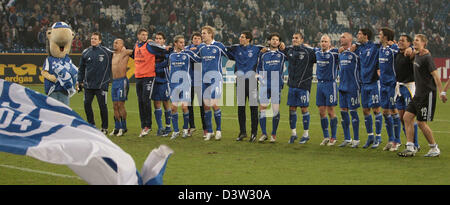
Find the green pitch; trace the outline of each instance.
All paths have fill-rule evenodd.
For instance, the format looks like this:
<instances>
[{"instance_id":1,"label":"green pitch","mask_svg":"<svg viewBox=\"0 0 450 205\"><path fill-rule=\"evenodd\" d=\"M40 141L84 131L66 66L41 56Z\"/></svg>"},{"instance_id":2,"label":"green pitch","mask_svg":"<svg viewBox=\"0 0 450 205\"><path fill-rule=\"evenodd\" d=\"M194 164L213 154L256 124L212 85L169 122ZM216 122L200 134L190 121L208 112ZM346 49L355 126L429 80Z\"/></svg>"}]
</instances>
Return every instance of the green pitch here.
<instances>
[{"instance_id":1,"label":"green pitch","mask_svg":"<svg viewBox=\"0 0 450 205\"><path fill-rule=\"evenodd\" d=\"M140 170L145 159L151 150L164 143L176 151L169 160L163 182L168 185L223 184L261 184L265 185L286 184L298 185L311 184L354 184L358 185L375 184L450 184L450 143L450 121L447 117L450 113L450 105L438 101L434 121L429 123L441 151L439 158L426 158L422 156L429 150L428 144L420 131L419 140L422 149L414 158L400 158L395 153L381 150L388 141L383 122L382 145L377 149L347 148L318 146L323 138L317 107L315 105L315 84L313 84L310 106L311 119L310 130L311 141L304 145L287 143L290 137L288 109L286 105L288 88L283 89L282 97L281 116L276 143L249 143L248 138L241 142L235 141L239 131L236 106L222 106L222 141L211 140L207 142L203 140L198 108L194 108L197 130L191 138L171 140L168 137L156 137L156 124L153 118L153 131L145 138L138 138L140 131L137 100L134 84L130 88L129 99L126 104L128 115L127 123L129 131L124 137L108 137L134 158L136 167ZM0 153L0 185L23 184L87 184L80 179L67 166L49 164L29 157L4 153ZM75 95L71 100L71 107L85 119L82 93ZM360 129L361 147L367 138L361 108L360 111ZM109 117L109 132L114 126L112 104L109 93L108 99ZM97 101L94 99L93 105L97 126L101 124ZM340 123L338 123L338 146L343 140L343 133ZM300 114L297 129L298 136L303 134ZM28 87L43 93L43 85L30 86ZM250 112L247 108L247 130L250 131ZM271 132L271 118L267 118L268 132ZM402 131L402 142L405 143L405 137ZM182 125L182 117L180 117L180 128ZM337 113L340 122L340 116L338 108Z\"/></svg>"}]
</instances>

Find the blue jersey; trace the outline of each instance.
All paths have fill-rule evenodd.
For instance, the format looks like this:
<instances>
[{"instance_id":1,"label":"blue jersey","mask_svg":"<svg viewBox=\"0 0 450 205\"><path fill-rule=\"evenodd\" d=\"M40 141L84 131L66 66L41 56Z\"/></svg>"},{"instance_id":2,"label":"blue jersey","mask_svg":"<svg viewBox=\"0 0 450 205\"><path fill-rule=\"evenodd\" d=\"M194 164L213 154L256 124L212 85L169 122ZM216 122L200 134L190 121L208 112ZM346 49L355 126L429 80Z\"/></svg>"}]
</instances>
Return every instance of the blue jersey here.
<instances>
[{"instance_id":1,"label":"blue jersey","mask_svg":"<svg viewBox=\"0 0 450 205\"><path fill-rule=\"evenodd\" d=\"M260 52L263 47L264 46L254 45L243 46L241 45L234 45L232 46L227 48L230 59L235 61L235 72L240 71L244 73L244 74L248 72L249 71L255 71L256 73L256 69Z\"/></svg>"},{"instance_id":2,"label":"blue jersey","mask_svg":"<svg viewBox=\"0 0 450 205\"><path fill-rule=\"evenodd\" d=\"M340 76L339 90L345 92L350 92L359 91L360 89L360 83L359 74L360 66L359 57L355 53L348 50L347 50L339 54L339 64L340 72L339 76Z\"/></svg>"},{"instance_id":3,"label":"blue jersey","mask_svg":"<svg viewBox=\"0 0 450 205\"><path fill-rule=\"evenodd\" d=\"M376 82L379 78L377 72L378 68L378 64L379 48L381 46L370 41L364 44L360 44L355 52L359 57L360 61L361 71L360 76L361 74L361 80L363 84L370 84Z\"/></svg>"},{"instance_id":4,"label":"blue jersey","mask_svg":"<svg viewBox=\"0 0 450 205\"><path fill-rule=\"evenodd\" d=\"M393 45L385 47L380 48L379 51L379 58L380 78L380 82L385 85L395 85L396 83L396 75L394 65L395 65L394 61L396 56L399 51L397 44L393 44Z\"/></svg>"},{"instance_id":5,"label":"blue jersey","mask_svg":"<svg viewBox=\"0 0 450 205\"><path fill-rule=\"evenodd\" d=\"M195 70L195 65L192 61L191 64L191 68L189 72L190 77L193 82L192 86L196 85L200 85L202 84L201 73L200 75L201 70ZM187 51L190 51L192 50L190 49L195 47L196 49L191 51L193 52L193 53L197 54L199 50L199 46L201 45L196 45L192 44L190 45L185 47L186 52ZM198 79L193 76L199 76ZM201 64L201 61L199 61L198 64Z\"/></svg>"},{"instance_id":6,"label":"blue jersey","mask_svg":"<svg viewBox=\"0 0 450 205\"><path fill-rule=\"evenodd\" d=\"M202 66L202 76L205 76L206 73L210 71L218 71L222 76L222 56L228 57L226 53L227 51L226 47L221 43L216 41L211 41L213 42L209 45L202 43L198 48L199 50L197 54L201 58Z\"/></svg>"},{"instance_id":7,"label":"blue jersey","mask_svg":"<svg viewBox=\"0 0 450 205\"><path fill-rule=\"evenodd\" d=\"M339 63L338 54L339 56L338 50L337 48L331 49L327 51L323 52L320 48L315 48L316 62L317 67L316 68L316 75L318 80L321 81L335 81L337 77L338 67Z\"/></svg>"},{"instance_id":8,"label":"blue jersey","mask_svg":"<svg viewBox=\"0 0 450 205\"><path fill-rule=\"evenodd\" d=\"M169 78L168 62L167 57L168 59L168 55L164 55L160 56L157 56L155 61L155 74L156 74L155 78L155 82L158 83L168 83L169 81L168 76Z\"/></svg>"},{"instance_id":9,"label":"blue jersey","mask_svg":"<svg viewBox=\"0 0 450 205\"><path fill-rule=\"evenodd\" d=\"M43 66L43 70L47 71L48 73L57 77L57 81L58 82L54 83L44 78L44 88L46 94L51 94L48 92L58 91L62 91L70 94L69 90L74 89L77 81L78 73L78 69L72 62L72 61L67 54L64 58L58 58L50 56L46 58L45 62ZM66 76L70 76L70 79L60 79Z\"/></svg>"},{"instance_id":10,"label":"blue jersey","mask_svg":"<svg viewBox=\"0 0 450 205\"><path fill-rule=\"evenodd\" d=\"M183 84L187 84L191 87L191 79L189 75L185 75L188 73L192 70L192 62L196 62L200 61L200 59L196 54L191 51L187 50L179 52L174 52L169 55L170 77L170 87L173 88L179 85ZM189 80L187 82L182 81L184 82L179 81L180 78ZM188 77L189 78L184 78L184 77ZM178 76L174 76L174 74L176 75Z\"/></svg>"},{"instance_id":11,"label":"blue jersey","mask_svg":"<svg viewBox=\"0 0 450 205\"><path fill-rule=\"evenodd\" d=\"M283 69L286 58L286 56L281 52L277 50L273 51L270 50L265 53L261 54L258 63L257 69L257 73L259 74L262 81L263 85L268 87L271 88L272 80L272 72L275 71L279 73L279 89L282 89L284 83L282 77Z\"/></svg>"}]
</instances>

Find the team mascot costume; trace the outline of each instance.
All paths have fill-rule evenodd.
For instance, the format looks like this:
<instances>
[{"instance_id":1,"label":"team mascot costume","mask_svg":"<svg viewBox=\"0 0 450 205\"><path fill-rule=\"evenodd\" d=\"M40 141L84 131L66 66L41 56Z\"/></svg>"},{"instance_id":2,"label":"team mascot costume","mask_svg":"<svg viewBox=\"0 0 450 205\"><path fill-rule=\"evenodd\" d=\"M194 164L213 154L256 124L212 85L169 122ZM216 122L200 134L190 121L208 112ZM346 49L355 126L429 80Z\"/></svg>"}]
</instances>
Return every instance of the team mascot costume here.
<instances>
[{"instance_id":1,"label":"team mascot costume","mask_svg":"<svg viewBox=\"0 0 450 205\"><path fill-rule=\"evenodd\" d=\"M68 54L70 53L72 42L74 37L74 33L69 25L63 22L58 22L53 24L51 28L47 31L48 47L49 56L46 59L43 67L42 74L44 78L45 93L49 96L54 98L68 105L70 97L76 93L75 87L77 80L78 69L72 62Z\"/></svg>"},{"instance_id":2,"label":"team mascot costume","mask_svg":"<svg viewBox=\"0 0 450 205\"><path fill-rule=\"evenodd\" d=\"M132 157L109 139L101 132L85 121L65 103L61 102L70 98L75 92L75 86L77 70L68 56L74 33L66 23L60 22L54 24L48 34L50 56L46 59L44 68L42 73L45 77L45 91L49 96L44 95L23 86L0 79L0 151L20 155L25 155L45 162L67 166L78 176L49 173L52 177L62 177L83 180L89 184L122 185L158 185L163 184L163 178L167 162L173 151L168 146L162 145L151 151L139 172ZM0 168L8 170L29 170L24 162L11 161L8 165L0 162ZM39 171L39 167L33 166L32 172ZM30 173L30 178L34 176Z\"/></svg>"}]
</instances>

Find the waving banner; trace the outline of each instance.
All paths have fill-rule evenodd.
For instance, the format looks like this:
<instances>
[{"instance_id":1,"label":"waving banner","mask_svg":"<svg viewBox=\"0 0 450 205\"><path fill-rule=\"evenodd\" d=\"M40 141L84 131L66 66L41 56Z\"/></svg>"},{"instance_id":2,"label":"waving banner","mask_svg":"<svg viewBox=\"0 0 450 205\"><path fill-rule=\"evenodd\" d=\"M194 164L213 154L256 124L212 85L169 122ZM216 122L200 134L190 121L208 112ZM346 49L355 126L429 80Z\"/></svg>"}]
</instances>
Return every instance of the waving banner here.
<instances>
[{"instance_id":1,"label":"waving banner","mask_svg":"<svg viewBox=\"0 0 450 205\"><path fill-rule=\"evenodd\" d=\"M0 151L21 155L26 155L48 163L66 165L84 180L90 184L126 185L149 184L161 184L168 158L173 152L169 147L162 145L151 152L144 164L141 176L137 170L134 161L131 156L111 141L97 129L86 122L75 112L67 106L51 98L17 84L0 79Z\"/></svg>"}]
</instances>

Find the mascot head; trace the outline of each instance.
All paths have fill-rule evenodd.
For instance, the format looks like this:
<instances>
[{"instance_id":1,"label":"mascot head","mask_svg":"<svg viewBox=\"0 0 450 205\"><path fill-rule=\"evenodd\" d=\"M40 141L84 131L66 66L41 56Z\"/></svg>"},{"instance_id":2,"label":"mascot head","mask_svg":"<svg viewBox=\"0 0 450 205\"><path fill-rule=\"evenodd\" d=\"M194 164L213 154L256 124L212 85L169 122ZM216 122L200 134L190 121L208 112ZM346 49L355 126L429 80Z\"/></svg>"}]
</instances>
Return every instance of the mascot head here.
<instances>
[{"instance_id":1,"label":"mascot head","mask_svg":"<svg viewBox=\"0 0 450 205\"><path fill-rule=\"evenodd\" d=\"M48 46L48 50L50 55L54 57L60 58L64 58L66 55L70 53L73 37L74 39L74 33L71 28L67 23L62 22L58 22L53 24L51 28L47 30Z\"/></svg>"}]
</instances>

